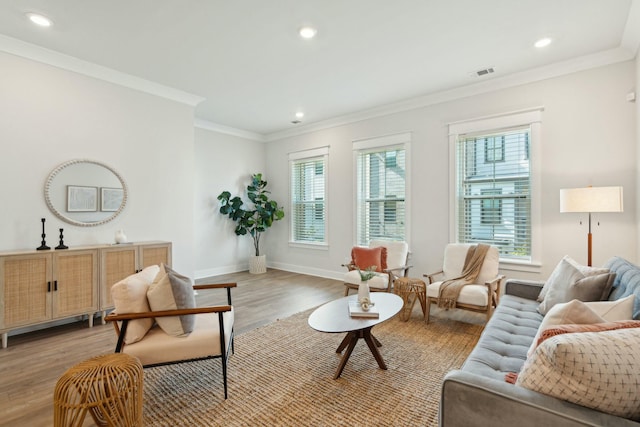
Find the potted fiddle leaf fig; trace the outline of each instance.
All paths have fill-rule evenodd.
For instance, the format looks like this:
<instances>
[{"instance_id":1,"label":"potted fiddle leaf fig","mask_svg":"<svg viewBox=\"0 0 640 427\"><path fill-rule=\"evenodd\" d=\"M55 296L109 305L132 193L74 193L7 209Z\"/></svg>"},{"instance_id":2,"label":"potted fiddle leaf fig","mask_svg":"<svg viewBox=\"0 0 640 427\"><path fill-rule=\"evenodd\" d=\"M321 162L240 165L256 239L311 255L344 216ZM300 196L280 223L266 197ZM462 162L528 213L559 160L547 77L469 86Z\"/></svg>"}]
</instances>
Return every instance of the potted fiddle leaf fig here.
<instances>
[{"instance_id":1,"label":"potted fiddle leaf fig","mask_svg":"<svg viewBox=\"0 0 640 427\"><path fill-rule=\"evenodd\" d=\"M247 206L239 196L232 197L230 191L223 191L217 198L220 203L220 213L227 216L236 223L235 235L250 235L253 239L255 255L249 258L250 274L266 273L266 255L260 255L260 241L262 233L272 226L273 222L284 218L284 210L276 201L270 200L268 195L270 192L266 190L267 182L263 178L261 173L252 175L252 181L247 187L247 196L252 205Z\"/></svg>"}]
</instances>

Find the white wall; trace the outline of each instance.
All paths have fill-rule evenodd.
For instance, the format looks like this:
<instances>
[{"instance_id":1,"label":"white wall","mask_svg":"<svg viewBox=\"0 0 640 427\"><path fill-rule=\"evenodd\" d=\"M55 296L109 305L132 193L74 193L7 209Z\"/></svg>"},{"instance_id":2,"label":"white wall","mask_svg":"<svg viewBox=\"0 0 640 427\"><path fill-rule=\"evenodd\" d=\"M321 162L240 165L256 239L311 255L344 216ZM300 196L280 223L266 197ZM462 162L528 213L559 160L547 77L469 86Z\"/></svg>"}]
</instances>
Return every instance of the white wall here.
<instances>
[{"instance_id":1,"label":"white wall","mask_svg":"<svg viewBox=\"0 0 640 427\"><path fill-rule=\"evenodd\" d=\"M449 196L448 123L540 106L544 107L542 130L541 164L542 182L542 248L541 267L532 272L504 271L509 277L545 279L565 253L586 264L586 233L586 215L559 213L559 189L569 187L619 185L624 186L625 210L622 214L594 214L593 243L593 265L601 265L614 254L637 262L637 230L636 215L637 167L635 122L636 118L635 106L624 99L636 82L634 61L629 61L586 71L444 103L270 142L267 148L267 170L274 198L289 207L287 152L330 145L329 164L329 251L302 249L288 246L288 224L277 224L270 233L268 252L270 266L339 278L344 273L340 267L354 245L352 140L408 131L412 132L410 213L411 233L409 237L414 267L411 273L417 276L436 270L442 265L442 249L449 240Z\"/></svg>"},{"instance_id":2,"label":"white wall","mask_svg":"<svg viewBox=\"0 0 640 427\"><path fill-rule=\"evenodd\" d=\"M40 245L41 217L47 218L47 242L52 248L58 244L58 228L64 228L65 242L70 247L88 244L113 243L115 230L123 228L131 241L164 240L173 242L173 259L175 268L191 276L194 270L193 243L194 190L193 107L105 82L5 53L0 53L0 182L2 206L0 210L0 250L34 249ZM86 158L103 162L118 171L127 183L130 193L129 201L123 213L113 221L99 227L77 227L61 221L48 210L43 195L45 181L50 172L61 163L75 158Z\"/></svg>"},{"instance_id":3,"label":"white wall","mask_svg":"<svg viewBox=\"0 0 640 427\"><path fill-rule=\"evenodd\" d=\"M346 125L265 144L201 129L193 128L193 107L0 52L0 185L3 203L0 212L0 250L30 249L40 245L40 217L47 218L48 245L57 245L57 228L65 228L65 242L70 246L112 242L115 230L123 227L130 240L171 240L174 244L174 266L185 274L198 277L245 269L251 249L251 239L236 237L231 222L217 213L216 196L225 189L242 195L251 173L264 172L275 200L289 208L287 153L329 144L329 250L323 251L288 247L288 220L277 222L265 237L263 249L273 267L341 278L343 264L353 243L353 182L351 141L410 130L413 135L411 167L411 246L415 276L436 269L442 261L442 248L449 240L449 178L447 125L451 122L538 106L544 106L542 160L542 267L539 274L505 272L512 277L545 278L564 253L584 262L586 255L586 225L579 225L579 214L559 214L558 189L586 185L623 185L625 190L625 213L596 215L594 227L594 265L602 264L613 254L637 261L639 231L636 219L638 164L636 125L640 112L624 96L640 82L636 61L631 61ZM104 226L84 228L62 222L47 210L42 187L52 168L73 158L88 158L104 162L120 172L130 189L129 203L121 216Z\"/></svg>"},{"instance_id":4,"label":"white wall","mask_svg":"<svg viewBox=\"0 0 640 427\"><path fill-rule=\"evenodd\" d=\"M235 223L219 213L218 195L225 190L230 191L234 196L239 195L246 201L246 187L250 182L251 174L265 172L265 143L245 139L198 128L195 132L195 218L194 222L195 238L194 250L196 266L196 277L210 276L248 269L248 259L253 249L252 239L248 236L236 236L234 232ZM267 234L260 248L265 247Z\"/></svg>"}]
</instances>

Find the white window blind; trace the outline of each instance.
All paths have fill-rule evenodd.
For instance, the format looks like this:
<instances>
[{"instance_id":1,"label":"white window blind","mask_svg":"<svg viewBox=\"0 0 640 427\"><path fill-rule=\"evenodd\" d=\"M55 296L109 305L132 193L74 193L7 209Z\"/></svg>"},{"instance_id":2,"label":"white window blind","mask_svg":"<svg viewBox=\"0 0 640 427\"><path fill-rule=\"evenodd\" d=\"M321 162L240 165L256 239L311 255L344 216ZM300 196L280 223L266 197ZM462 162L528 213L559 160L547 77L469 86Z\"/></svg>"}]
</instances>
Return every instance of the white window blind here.
<instances>
[{"instance_id":1,"label":"white window blind","mask_svg":"<svg viewBox=\"0 0 640 427\"><path fill-rule=\"evenodd\" d=\"M456 144L457 230L457 241L465 243L484 243L494 245L499 249L502 258L510 258L520 260L531 260L532 244L531 199L531 171L530 152L531 130L529 125L506 130L458 135Z\"/></svg>"},{"instance_id":2,"label":"white window blind","mask_svg":"<svg viewBox=\"0 0 640 427\"><path fill-rule=\"evenodd\" d=\"M374 142L369 144L362 142L354 144L356 159L356 244L367 246L372 239L406 240L406 157L407 151L405 143L386 146L380 146ZM407 134L377 140L392 142L400 140L408 142Z\"/></svg>"},{"instance_id":3,"label":"white window blind","mask_svg":"<svg viewBox=\"0 0 640 427\"><path fill-rule=\"evenodd\" d=\"M327 209L325 197L327 172L328 147L314 150L290 154L291 214L291 241L298 243L326 243L326 229Z\"/></svg>"}]
</instances>

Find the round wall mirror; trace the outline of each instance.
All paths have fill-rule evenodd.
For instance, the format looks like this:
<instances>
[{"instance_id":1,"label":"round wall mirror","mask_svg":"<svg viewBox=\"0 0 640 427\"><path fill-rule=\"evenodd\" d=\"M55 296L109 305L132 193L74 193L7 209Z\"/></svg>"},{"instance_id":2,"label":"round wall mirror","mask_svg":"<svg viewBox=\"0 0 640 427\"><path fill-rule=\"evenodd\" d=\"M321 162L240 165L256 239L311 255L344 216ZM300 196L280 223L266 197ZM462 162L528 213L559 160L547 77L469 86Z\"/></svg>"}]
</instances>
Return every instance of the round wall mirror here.
<instances>
[{"instance_id":1,"label":"round wall mirror","mask_svg":"<svg viewBox=\"0 0 640 427\"><path fill-rule=\"evenodd\" d=\"M51 211L60 219L71 224L81 226L95 226L107 223L119 215L125 207L128 195L125 181L114 169L100 162L84 159L79 159L66 162L55 168L47 178L44 191L46 203Z\"/></svg>"}]
</instances>

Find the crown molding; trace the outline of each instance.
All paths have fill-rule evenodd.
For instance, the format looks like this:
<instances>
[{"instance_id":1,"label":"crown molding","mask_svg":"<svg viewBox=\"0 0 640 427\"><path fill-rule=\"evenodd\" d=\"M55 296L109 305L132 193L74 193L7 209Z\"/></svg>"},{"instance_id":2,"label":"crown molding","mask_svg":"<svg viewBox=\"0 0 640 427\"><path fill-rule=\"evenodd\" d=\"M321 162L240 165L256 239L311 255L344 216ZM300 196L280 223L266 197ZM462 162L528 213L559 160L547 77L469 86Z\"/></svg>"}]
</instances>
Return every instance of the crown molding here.
<instances>
[{"instance_id":1,"label":"crown molding","mask_svg":"<svg viewBox=\"0 0 640 427\"><path fill-rule=\"evenodd\" d=\"M265 135L267 141L269 142L345 125L365 120L430 106L467 97L513 87L603 66L633 59L636 55L626 48L617 48L560 62L553 64L501 77L426 95L349 114L301 126L294 129L276 132Z\"/></svg>"},{"instance_id":2,"label":"crown molding","mask_svg":"<svg viewBox=\"0 0 640 427\"><path fill-rule=\"evenodd\" d=\"M640 43L640 0L632 0L622 39L621 46L631 52L634 56L637 54Z\"/></svg>"},{"instance_id":3,"label":"crown molding","mask_svg":"<svg viewBox=\"0 0 640 427\"><path fill-rule=\"evenodd\" d=\"M132 89L147 93L191 106L195 107L201 102L205 100L205 98L147 80L71 56L0 34L0 51L29 59L56 67Z\"/></svg>"},{"instance_id":4,"label":"crown molding","mask_svg":"<svg viewBox=\"0 0 640 427\"><path fill-rule=\"evenodd\" d=\"M194 118L194 126L198 128L219 133L243 138L256 141L262 142L266 142L266 137L261 134L253 132L235 128L224 125L218 124L204 119L198 118Z\"/></svg>"}]
</instances>

